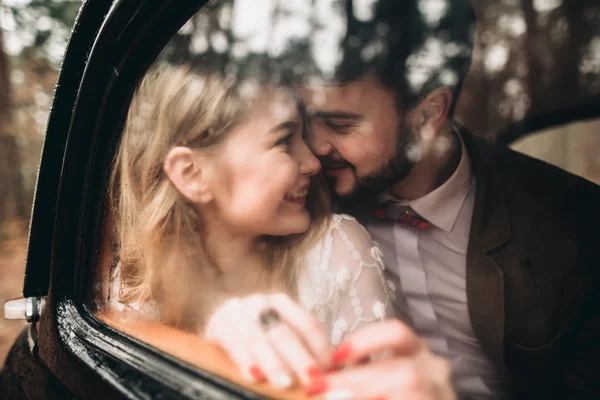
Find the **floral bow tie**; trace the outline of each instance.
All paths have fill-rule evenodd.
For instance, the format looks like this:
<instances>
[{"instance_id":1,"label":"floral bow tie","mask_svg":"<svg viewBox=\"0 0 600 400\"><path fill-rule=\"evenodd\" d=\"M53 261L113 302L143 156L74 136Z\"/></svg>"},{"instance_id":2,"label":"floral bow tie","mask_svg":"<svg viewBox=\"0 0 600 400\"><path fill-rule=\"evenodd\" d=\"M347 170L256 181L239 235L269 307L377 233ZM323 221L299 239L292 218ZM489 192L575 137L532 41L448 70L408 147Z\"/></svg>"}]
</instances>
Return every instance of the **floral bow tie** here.
<instances>
[{"instance_id":1,"label":"floral bow tie","mask_svg":"<svg viewBox=\"0 0 600 400\"><path fill-rule=\"evenodd\" d=\"M382 203L375 205L371 210L372 213L376 218L390 220L403 223L418 229L424 229L429 227L432 224L419 215L410 207L405 205L401 205L392 200L389 200Z\"/></svg>"}]
</instances>

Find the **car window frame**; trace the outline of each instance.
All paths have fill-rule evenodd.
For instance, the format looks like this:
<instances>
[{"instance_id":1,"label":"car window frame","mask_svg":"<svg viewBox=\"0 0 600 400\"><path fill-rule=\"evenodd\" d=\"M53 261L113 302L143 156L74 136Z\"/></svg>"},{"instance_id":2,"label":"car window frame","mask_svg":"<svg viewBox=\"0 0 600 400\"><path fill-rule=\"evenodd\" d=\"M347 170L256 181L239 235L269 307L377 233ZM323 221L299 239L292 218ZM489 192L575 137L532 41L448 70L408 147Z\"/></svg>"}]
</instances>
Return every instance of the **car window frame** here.
<instances>
[{"instance_id":1,"label":"car window frame","mask_svg":"<svg viewBox=\"0 0 600 400\"><path fill-rule=\"evenodd\" d=\"M600 117L600 93L599 95L590 97L586 102L570 108L554 110L548 113L544 113L540 115L536 115L520 120L508 125L496 134L496 144L509 146L513 143L527 136L536 134L542 131L578 122L590 121Z\"/></svg>"},{"instance_id":2,"label":"car window frame","mask_svg":"<svg viewBox=\"0 0 600 400\"><path fill-rule=\"evenodd\" d=\"M107 383L122 397L145 398L160 390L164 398L261 398L256 394L195 368L109 327L97 318L86 304L97 260L106 198L107 166L110 162L133 90L147 68L169 40L168 28L173 35L207 0L91 0L84 2L73 32L62 68L47 130L31 225L24 291L26 297L49 296L39 326L39 358L72 390L76 390L77 383L90 377L93 382L87 390L85 396L105 396L105 392L96 393L96 389ZM65 362L74 365L61 373L57 367Z\"/></svg>"},{"instance_id":3,"label":"car window frame","mask_svg":"<svg viewBox=\"0 0 600 400\"><path fill-rule=\"evenodd\" d=\"M116 395L125 398L151 398L159 392L162 398L187 398L258 399L262 396L185 363L114 329L99 320L86 303L97 263L110 164L134 89L146 70L170 39L189 18L209 1L205 0L90 0L82 4L66 53L59 77L47 130L35 197L30 231L24 295L28 297L47 297L39 322L32 326L36 356L75 397L104 398L108 388Z\"/></svg>"}]
</instances>

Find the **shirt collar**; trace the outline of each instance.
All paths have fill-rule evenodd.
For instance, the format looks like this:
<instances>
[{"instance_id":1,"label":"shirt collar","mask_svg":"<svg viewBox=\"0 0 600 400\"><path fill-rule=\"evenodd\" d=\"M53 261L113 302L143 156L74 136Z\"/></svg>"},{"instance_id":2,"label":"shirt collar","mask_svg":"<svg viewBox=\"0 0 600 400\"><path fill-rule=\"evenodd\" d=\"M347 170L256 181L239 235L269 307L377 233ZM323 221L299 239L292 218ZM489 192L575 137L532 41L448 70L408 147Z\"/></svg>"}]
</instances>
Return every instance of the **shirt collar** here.
<instances>
[{"instance_id":1,"label":"shirt collar","mask_svg":"<svg viewBox=\"0 0 600 400\"><path fill-rule=\"evenodd\" d=\"M455 134L459 139L461 147L461 158L456 169L450 178L440 186L431 192L422 197L415 199L409 203L413 210L434 225L447 232L451 232L453 228L463 204L469 192L472 179L472 174L469 156L462 138L458 131L454 129Z\"/></svg>"},{"instance_id":2,"label":"shirt collar","mask_svg":"<svg viewBox=\"0 0 600 400\"><path fill-rule=\"evenodd\" d=\"M469 192L472 179L472 175L470 159L463 140L457 129L453 131L459 139L461 147L461 158L456 169L449 179L440 186L424 196L404 203L409 206L422 217L437 227L447 232L452 231L459 214L461 208ZM384 197L392 197L389 193L385 193Z\"/></svg>"}]
</instances>

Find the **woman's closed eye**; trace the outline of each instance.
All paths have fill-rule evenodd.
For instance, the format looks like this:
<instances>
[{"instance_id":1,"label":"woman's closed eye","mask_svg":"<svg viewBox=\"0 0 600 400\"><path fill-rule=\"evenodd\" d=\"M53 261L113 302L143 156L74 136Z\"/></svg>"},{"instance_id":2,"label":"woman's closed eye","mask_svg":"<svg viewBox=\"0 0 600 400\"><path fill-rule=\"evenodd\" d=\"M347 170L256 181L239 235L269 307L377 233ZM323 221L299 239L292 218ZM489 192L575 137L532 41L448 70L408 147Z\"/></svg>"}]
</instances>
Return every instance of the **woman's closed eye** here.
<instances>
[{"instance_id":1,"label":"woman's closed eye","mask_svg":"<svg viewBox=\"0 0 600 400\"><path fill-rule=\"evenodd\" d=\"M275 142L273 148L282 148L288 150L292 143L294 135L297 133L301 125L295 121L287 121L280 124L276 127L271 130L271 132L274 132L278 137Z\"/></svg>"},{"instance_id":2,"label":"woman's closed eye","mask_svg":"<svg viewBox=\"0 0 600 400\"><path fill-rule=\"evenodd\" d=\"M292 132L287 134L278 140L275 145L277 147L282 147L289 148L292 142L292 138L293 138L295 132Z\"/></svg>"}]
</instances>

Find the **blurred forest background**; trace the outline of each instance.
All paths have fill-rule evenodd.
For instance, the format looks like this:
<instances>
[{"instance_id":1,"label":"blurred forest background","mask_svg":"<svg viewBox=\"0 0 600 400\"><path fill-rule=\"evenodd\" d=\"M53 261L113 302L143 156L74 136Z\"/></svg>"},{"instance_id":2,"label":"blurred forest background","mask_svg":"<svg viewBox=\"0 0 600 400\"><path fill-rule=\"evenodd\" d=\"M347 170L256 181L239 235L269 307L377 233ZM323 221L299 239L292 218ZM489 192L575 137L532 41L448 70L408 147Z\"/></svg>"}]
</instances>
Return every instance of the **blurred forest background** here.
<instances>
[{"instance_id":1,"label":"blurred forest background","mask_svg":"<svg viewBox=\"0 0 600 400\"><path fill-rule=\"evenodd\" d=\"M600 0L472 0L477 12L476 48L470 74L464 86L457 111L457 118L474 133L546 160L600 184ZM27 228L46 123L61 62L71 29L81 3L77 0L0 0L0 301L21 295ZM8 347L24 323L0 320L0 364L4 360ZM190 46L217 46L211 39L190 37ZM419 0L434 11L444 7L447 0ZM523 133L532 131L537 132L522 139Z\"/></svg>"},{"instance_id":2,"label":"blurred forest background","mask_svg":"<svg viewBox=\"0 0 600 400\"><path fill-rule=\"evenodd\" d=\"M73 23L81 4L80 0L0 0L0 305L7 299L21 296L23 279L27 229L45 129L60 65ZM0 361L2 365L10 345L24 324L22 321L5 321L0 317Z\"/></svg>"}]
</instances>

